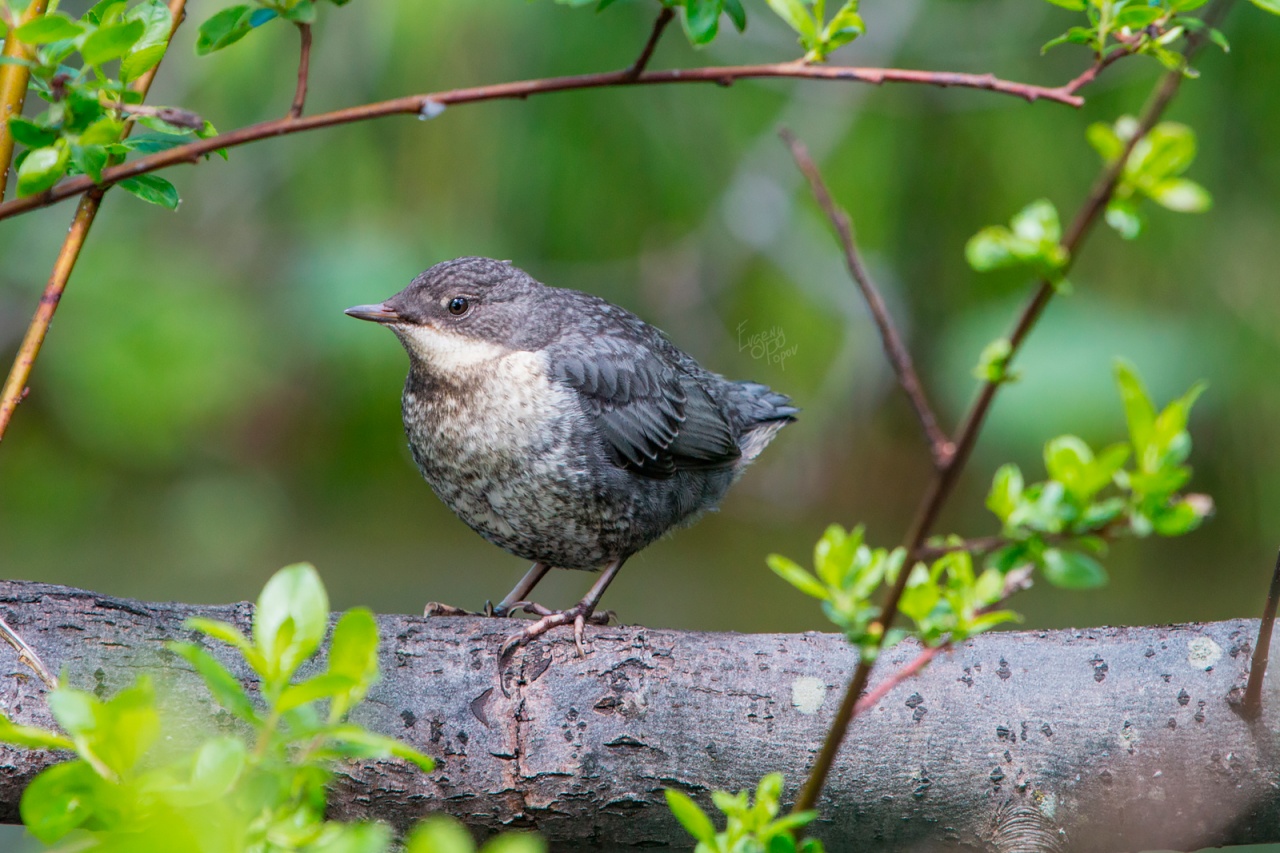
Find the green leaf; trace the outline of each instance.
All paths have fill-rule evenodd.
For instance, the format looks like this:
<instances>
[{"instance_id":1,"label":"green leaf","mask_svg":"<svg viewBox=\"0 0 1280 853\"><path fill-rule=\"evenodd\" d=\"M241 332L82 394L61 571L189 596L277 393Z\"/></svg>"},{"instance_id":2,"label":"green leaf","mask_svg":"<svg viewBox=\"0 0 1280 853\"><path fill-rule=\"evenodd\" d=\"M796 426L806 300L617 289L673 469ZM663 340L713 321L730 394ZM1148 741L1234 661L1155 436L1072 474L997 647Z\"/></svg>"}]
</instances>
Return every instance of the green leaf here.
<instances>
[{"instance_id":1,"label":"green leaf","mask_svg":"<svg viewBox=\"0 0 1280 853\"><path fill-rule=\"evenodd\" d=\"M747 24L746 14L739 0L724 0L723 4L725 13L727 14L735 27L740 32L744 32Z\"/></svg>"},{"instance_id":2,"label":"green leaf","mask_svg":"<svg viewBox=\"0 0 1280 853\"><path fill-rule=\"evenodd\" d=\"M669 808L673 815L693 838L700 842L710 844L714 842L716 833L714 826L704 811L687 795L677 790L667 788L664 792Z\"/></svg>"},{"instance_id":3,"label":"green leaf","mask_svg":"<svg viewBox=\"0 0 1280 853\"><path fill-rule=\"evenodd\" d=\"M240 738L231 736L218 736L204 742L196 753L191 776L191 787L202 797L213 799L229 794L247 765L248 754L244 743Z\"/></svg>"},{"instance_id":4,"label":"green leaf","mask_svg":"<svg viewBox=\"0 0 1280 853\"><path fill-rule=\"evenodd\" d=\"M73 749L73 743L67 738L57 733L33 727L13 723L8 717L0 713L0 741L30 749L63 750Z\"/></svg>"},{"instance_id":5,"label":"green leaf","mask_svg":"<svg viewBox=\"0 0 1280 853\"><path fill-rule=\"evenodd\" d=\"M126 5L125 0L99 0L83 15L83 19L95 25L100 25L105 22L112 22L120 17Z\"/></svg>"},{"instance_id":6,"label":"green leaf","mask_svg":"<svg viewBox=\"0 0 1280 853\"><path fill-rule=\"evenodd\" d=\"M24 117L15 115L9 118L8 122L11 135L15 141L29 148L39 148L52 145L58 137L57 131L46 128Z\"/></svg>"},{"instance_id":7,"label":"green leaf","mask_svg":"<svg viewBox=\"0 0 1280 853\"><path fill-rule=\"evenodd\" d=\"M1105 220L1107 224L1119 233L1122 238L1131 240L1139 236L1143 223L1143 219L1136 206L1130 201L1114 199L1107 205L1105 212Z\"/></svg>"},{"instance_id":8,"label":"green leaf","mask_svg":"<svg viewBox=\"0 0 1280 853\"><path fill-rule=\"evenodd\" d=\"M47 702L55 720L66 731L75 738L91 734L97 727L97 700L90 694L68 687L60 687L50 693Z\"/></svg>"},{"instance_id":9,"label":"green leaf","mask_svg":"<svg viewBox=\"0 0 1280 853\"><path fill-rule=\"evenodd\" d=\"M1058 214L1054 205L1046 199L1040 199L1031 203L1016 214L1011 221L1012 232L1022 239L1038 243L1045 242L1058 243L1062 237Z\"/></svg>"},{"instance_id":10,"label":"green leaf","mask_svg":"<svg viewBox=\"0 0 1280 853\"><path fill-rule=\"evenodd\" d=\"M718 21L722 10L723 0L686 0L684 21L686 30L692 43L696 45L705 45L714 39L718 30Z\"/></svg>"},{"instance_id":11,"label":"green leaf","mask_svg":"<svg viewBox=\"0 0 1280 853\"><path fill-rule=\"evenodd\" d=\"M1011 381L1018 378L1008 370L1008 364L1012 354L1012 343L1006 338L998 338L987 344L980 354L978 363L972 372L975 377L981 381L992 383L999 383Z\"/></svg>"},{"instance_id":12,"label":"green leaf","mask_svg":"<svg viewBox=\"0 0 1280 853\"><path fill-rule=\"evenodd\" d=\"M1106 163L1112 163L1119 159L1123 153L1125 144L1111 125L1101 122L1095 122L1086 129L1086 139Z\"/></svg>"},{"instance_id":13,"label":"green leaf","mask_svg":"<svg viewBox=\"0 0 1280 853\"><path fill-rule=\"evenodd\" d=\"M1253 4L1264 11L1280 16L1280 0L1251 0Z\"/></svg>"},{"instance_id":14,"label":"green leaf","mask_svg":"<svg viewBox=\"0 0 1280 853\"><path fill-rule=\"evenodd\" d=\"M352 685L345 696L336 697L332 711L335 718L340 717L352 705L362 700L368 690L379 678L377 623L371 611L365 608L354 608L343 614L336 625L331 642L328 660L328 672L332 675L346 678Z\"/></svg>"},{"instance_id":15,"label":"green leaf","mask_svg":"<svg viewBox=\"0 0 1280 853\"><path fill-rule=\"evenodd\" d=\"M145 174L126 178L118 182L119 186L144 201L165 207L170 210L176 210L180 200L177 190L168 180L153 174Z\"/></svg>"},{"instance_id":16,"label":"green leaf","mask_svg":"<svg viewBox=\"0 0 1280 853\"><path fill-rule=\"evenodd\" d=\"M1017 507L1021 499L1024 485L1022 474L1018 466L1010 463L1000 467L994 476L991 489L986 500L986 506L1003 522L1007 522L1009 517Z\"/></svg>"},{"instance_id":17,"label":"green leaf","mask_svg":"<svg viewBox=\"0 0 1280 853\"><path fill-rule=\"evenodd\" d=\"M1162 180L1148 190L1148 195L1159 204L1168 209L1180 212L1203 212L1209 209L1213 203L1211 197L1206 189L1197 183L1188 179L1175 177Z\"/></svg>"},{"instance_id":18,"label":"green leaf","mask_svg":"<svg viewBox=\"0 0 1280 853\"><path fill-rule=\"evenodd\" d=\"M546 853L547 845L540 837L531 833L516 832L514 833L505 833L494 838L482 847L480 853Z\"/></svg>"},{"instance_id":19,"label":"green leaf","mask_svg":"<svg viewBox=\"0 0 1280 853\"><path fill-rule=\"evenodd\" d=\"M189 629L226 643L239 650L251 666L262 675L263 671L261 655L243 633L233 625L222 621L196 617L188 617L183 624Z\"/></svg>"},{"instance_id":20,"label":"green leaf","mask_svg":"<svg viewBox=\"0 0 1280 853\"><path fill-rule=\"evenodd\" d=\"M864 33L866 28L862 18L858 13L859 0L848 0L845 4L827 24L823 31L823 55L853 41Z\"/></svg>"},{"instance_id":21,"label":"green leaf","mask_svg":"<svg viewBox=\"0 0 1280 853\"><path fill-rule=\"evenodd\" d=\"M322 699L333 698L349 693L360 687L360 682L349 676L340 674L324 673L288 687L280 694L273 707L279 713L288 712L305 704Z\"/></svg>"},{"instance_id":22,"label":"green leaf","mask_svg":"<svg viewBox=\"0 0 1280 853\"><path fill-rule=\"evenodd\" d=\"M224 708L237 717L250 723L258 722L257 713L252 703L237 679L218 661L206 650L192 643L180 642L171 642L166 644L166 648L188 661L202 678L214 699Z\"/></svg>"},{"instance_id":23,"label":"green leaf","mask_svg":"<svg viewBox=\"0 0 1280 853\"><path fill-rule=\"evenodd\" d=\"M1104 568L1094 559L1081 553L1051 548L1043 552L1043 572L1046 579L1054 585L1062 588L1078 590L1097 588L1106 585L1108 578Z\"/></svg>"},{"instance_id":24,"label":"green leaf","mask_svg":"<svg viewBox=\"0 0 1280 853\"><path fill-rule=\"evenodd\" d=\"M474 843L469 833L458 821L450 817L439 815L427 819L421 823L410 833L405 846L405 853L474 853Z\"/></svg>"},{"instance_id":25,"label":"green leaf","mask_svg":"<svg viewBox=\"0 0 1280 853\"><path fill-rule=\"evenodd\" d=\"M1055 5L1074 11L1082 11L1086 8L1085 0L1046 0Z\"/></svg>"},{"instance_id":26,"label":"green leaf","mask_svg":"<svg viewBox=\"0 0 1280 853\"><path fill-rule=\"evenodd\" d=\"M813 16L800 0L767 0L768 4L781 19L792 29L799 34L801 43L807 48L817 42L817 23Z\"/></svg>"},{"instance_id":27,"label":"green leaf","mask_svg":"<svg viewBox=\"0 0 1280 853\"><path fill-rule=\"evenodd\" d=\"M1190 501L1182 500L1170 507L1155 514L1151 520L1154 531L1159 535L1169 537L1183 535L1199 527L1204 517Z\"/></svg>"},{"instance_id":28,"label":"green leaf","mask_svg":"<svg viewBox=\"0 0 1280 853\"><path fill-rule=\"evenodd\" d=\"M166 53L167 45L161 44L138 49L130 53L121 60L120 75L122 82L129 83L141 77L148 71L157 66Z\"/></svg>"},{"instance_id":29,"label":"green leaf","mask_svg":"<svg viewBox=\"0 0 1280 853\"><path fill-rule=\"evenodd\" d=\"M140 21L135 20L124 23L109 25L101 27L86 37L80 50L86 66L96 68L110 61L123 57L143 35L146 26Z\"/></svg>"},{"instance_id":30,"label":"green leaf","mask_svg":"<svg viewBox=\"0 0 1280 853\"><path fill-rule=\"evenodd\" d=\"M20 814L27 831L45 845L53 844L92 817L94 804L98 802L106 784L84 761L74 761L47 768L35 778L23 793L20 802Z\"/></svg>"},{"instance_id":31,"label":"green leaf","mask_svg":"<svg viewBox=\"0 0 1280 853\"><path fill-rule=\"evenodd\" d=\"M12 35L19 40L32 45L40 45L75 38L85 31L85 26L60 13L51 13L38 17L12 31Z\"/></svg>"},{"instance_id":32,"label":"green leaf","mask_svg":"<svg viewBox=\"0 0 1280 853\"><path fill-rule=\"evenodd\" d=\"M369 822L346 824L328 822L322 831L319 838L306 847L306 853L385 853L391 840L391 828L384 824Z\"/></svg>"},{"instance_id":33,"label":"green leaf","mask_svg":"<svg viewBox=\"0 0 1280 853\"><path fill-rule=\"evenodd\" d=\"M64 139L59 139L52 145L30 150L24 158L18 171L18 194L24 196L43 192L56 184L66 172L70 158L69 148Z\"/></svg>"},{"instance_id":34,"label":"green leaf","mask_svg":"<svg viewBox=\"0 0 1280 853\"><path fill-rule=\"evenodd\" d=\"M71 149L71 156L72 164L83 174L88 175L96 184L102 180L102 170L106 167L108 159L106 148L100 145L82 145L72 144Z\"/></svg>"},{"instance_id":35,"label":"green leaf","mask_svg":"<svg viewBox=\"0 0 1280 853\"><path fill-rule=\"evenodd\" d=\"M196 46L196 54L205 55L224 48L240 40L254 27L250 20L255 10L248 5L243 4L226 8L213 15L200 26Z\"/></svg>"},{"instance_id":36,"label":"green leaf","mask_svg":"<svg viewBox=\"0 0 1280 853\"><path fill-rule=\"evenodd\" d=\"M1139 457L1150 442L1156 414L1151 399L1132 365L1128 362L1117 358L1114 368L1117 384L1119 388L1132 445Z\"/></svg>"},{"instance_id":37,"label":"green leaf","mask_svg":"<svg viewBox=\"0 0 1280 853\"><path fill-rule=\"evenodd\" d=\"M772 554L767 557L768 566L772 571L804 594L823 600L827 600L831 597L829 591L818 579L791 560L781 555Z\"/></svg>"},{"instance_id":38,"label":"green leaf","mask_svg":"<svg viewBox=\"0 0 1280 853\"><path fill-rule=\"evenodd\" d=\"M300 563L281 569L268 581L258 600L253 622L254 643L264 656L272 676L286 681L301 663L313 655L324 638L328 625L329 606L327 594L316 570L310 564Z\"/></svg>"},{"instance_id":39,"label":"green leaf","mask_svg":"<svg viewBox=\"0 0 1280 853\"><path fill-rule=\"evenodd\" d=\"M144 26L144 32L134 49L140 51L147 48L167 46L172 28L173 20L171 11L163 0L146 0L128 11L125 19L141 21Z\"/></svg>"},{"instance_id":40,"label":"green leaf","mask_svg":"<svg viewBox=\"0 0 1280 853\"><path fill-rule=\"evenodd\" d=\"M379 758L396 757L411 762L425 772L430 772L435 766L435 760L421 753L399 740L372 732L355 725L342 725L328 729L325 735L329 740L346 747L344 754L354 757L365 758Z\"/></svg>"},{"instance_id":41,"label":"green leaf","mask_svg":"<svg viewBox=\"0 0 1280 853\"><path fill-rule=\"evenodd\" d=\"M119 141L123 128L123 123L112 116L106 115L91 124L80 134L78 142L81 146L96 145L108 145Z\"/></svg>"}]
</instances>

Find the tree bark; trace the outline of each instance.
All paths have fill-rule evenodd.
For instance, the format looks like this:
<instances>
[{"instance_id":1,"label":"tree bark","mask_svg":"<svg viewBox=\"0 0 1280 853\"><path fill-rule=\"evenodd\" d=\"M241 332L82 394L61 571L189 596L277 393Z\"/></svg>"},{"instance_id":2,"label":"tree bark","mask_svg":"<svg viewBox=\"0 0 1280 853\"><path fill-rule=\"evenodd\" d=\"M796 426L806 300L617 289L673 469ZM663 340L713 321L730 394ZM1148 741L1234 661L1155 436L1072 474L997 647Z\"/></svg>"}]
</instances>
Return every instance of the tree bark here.
<instances>
[{"instance_id":1,"label":"tree bark","mask_svg":"<svg viewBox=\"0 0 1280 853\"><path fill-rule=\"evenodd\" d=\"M816 830L832 851L954 849L1017 851L1172 849L1280 841L1280 695L1268 685L1261 718L1247 722L1233 709L1246 679L1256 619L1159 627L997 633L968 641L892 691L854 724L822 802ZM750 788L764 772L782 771L792 793L802 780L856 659L836 634L756 635L692 633L631 627L587 628L593 652L579 659L567 628L515 654L500 682L496 653L515 620L379 616L383 677L355 718L373 729L402 738L441 762L429 776L394 761L346 766L332 800L336 815L383 819L403 828L432 811L452 812L479 832L522 826L543 832L555 850L611 850L691 845L664 806L662 789L677 786L705 803L711 790ZM153 671L176 696L210 705L197 677L159 644L189 636L181 622L192 614L228 620L247 630L253 607L244 603L220 607L140 603L42 583L0 582L0 613L55 671L64 671L71 683L106 695ZM25 724L51 725L41 685L6 646L0 650L0 711ZM60 756L0 748L0 820L16 821L20 792L33 775ZM919 649L907 642L883 655L872 684L906 663ZM253 679L226 648L214 650L250 686Z\"/></svg>"}]
</instances>

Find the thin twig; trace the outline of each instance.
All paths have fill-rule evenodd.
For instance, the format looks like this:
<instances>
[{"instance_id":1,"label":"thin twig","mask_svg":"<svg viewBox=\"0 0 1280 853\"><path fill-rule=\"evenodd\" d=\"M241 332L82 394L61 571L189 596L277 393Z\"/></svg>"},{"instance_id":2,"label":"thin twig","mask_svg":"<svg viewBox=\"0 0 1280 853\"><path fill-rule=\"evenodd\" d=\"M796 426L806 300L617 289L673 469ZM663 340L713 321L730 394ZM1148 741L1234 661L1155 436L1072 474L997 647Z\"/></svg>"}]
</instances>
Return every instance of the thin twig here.
<instances>
[{"instance_id":1,"label":"thin twig","mask_svg":"<svg viewBox=\"0 0 1280 853\"><path fill-rule=\"evenodd\" d=\"M1128 45L1121 45L1099 59L1092 65L1075 78L1060 88L1064 91L1073 94L1091 82L1106 68L1118 60L1131 55L1135 52L1135 47Z\"/></svg>"},{"instance_id":2,"label":"thin twig","mask_svg":"<svg viewBox=\"0 0 1280 853\"><path fill-rule=\"evenodd\" d=\"M935 415L926 397L911 357L896 328L880 293L874 284L856 247L850 217L833 200L817 167L803 143L788 129L784 128L778 133L789 148L798 166L807 179L815 198L836 231L843 249L846 263L851 275L861 290L879 330L885 353L922 426L935 466L940 468L946 465L954 453L954 444L939 426Z\"/></svg>"},{"instance_id":3,"label":"thin twig","mask_svg":"<svg viewBox=\"0 0 1280 853\"><path fill-rule=\"evenodd\" d=\"M309 63L312 41L312 32L310 23L298 22L297 26L300 34L300 50L296 89L292 104L288 113L289 118L298 119L302 115L307 93L309 73Z\"/></svg>"},{"instance_id":4,"label":"thin twig","mask_svg":"<svg viewBox=\"0 0 1280 853\"><path fill-rule=\"evenodd\" d=\"M648 71L631 80L628 70L521 81L408 96L295 119L290 117L254 124L213 137L202 139L104 170L99 186L108 186L121 180L182 163L196 163L203 155L268 138L399 114L426 116L436 115L441 107L505 99L520 99L549 93L628 85L652 85L694 83L729 85L740 79L794 78L879 84L890 82L977 89L1015 96L1031 102L1044 99L1074 107L1082 106L1083 98L1056 87L1045 87L1003 80L992 75L877 68L801 65L789 63ZM95 184L86 176L72 177L47 191L0 204L0 221L83 193Z\"/></svg>"},{"instance_id":5,"label":"thin twig","mask_svg":"<svg viewBox=\"0 0 1280 853\"><path fill-rule=\"evenodd\" d=\"M26 384L75 265L100 206L102 198L108 187L94 187L84 194L60 250L36 311L28 327L0 395L0 441L4 435L19 403L26 397ZM170 0L169 5L173 20L170 39L184 17L186 0ZM145 96L154 77L154 69L136 81L130 87L141 96ZM131 123L124 131L125 135L133 129Z\"/></svg>"},{"instance_id":6,"label":"thin twig","mask_svg":"<svg viewBox=\"0 0 1280 853\"><path fill-rule=\"evenodd\" d=\"M1241 711L1247 719L1253 719L1259 716L1262 710L1262 688L1268 662L1272 633L1280 597L1280 555L1278 555L1253 652L1245 694Z\"/></svg>"},{"instance_id":7,"label":"thin twig","mask_svg":"<svg viewBox=\"0 0 1280 853\"><path fill-rule=\"evenodd\" d=\"M1068 265L1073 261L1085 238L1101 215L1114 192L1125 164L1134 147L1155 125L1179 88L1183 77L1182 70L1170 70L1161 77L1143 109L1135 132L1118 158L1104 168L1067 230L1063 243L1069 254ZM903 544L909 554L915 553L927 538L972 450L1000 383L987 381L983 386L956 434L956 451L948 464L938 469L927 488L919 509ZM874 662L860 661L850 679L840 712L834 720L808 778L793 808L794 813L814 808L857 709L857 699L865 688ZM1020 314L1010 337L1010 362L1055 292L1054 284L1046 279L1040 281L1037 289ZM884 603L880 624L880 643L892 628L910 571L900 572ZM1206 29L1226 12L1233 0L1217 0L1205 16ZM1188 62L1204 41L1197 33L1188 38L1185 56Z\"/></svg>"},{"instance_id":8,"label":"thin twig","mask_svg":"<svg viewBox=\"0 0 1280 853\"><path fill-rule=\"evenodd\" d=\"M626 71L626 80L635 81L646 68L664 31L674 16L674 9L668 6L664 6L656 19L649 37L636 61Z\"/></svg>"},{"instance_id":9,"label":"thin twig","mask_svg":"<svg viewBox=\"0 0 1280 853\"><path fill-rule=\"evenodd\" d=\"M39 656L4 619L0 616L0 636L13 647L17 653L19 660L35 672L50 690L57 688L57 680L43 662Z\"/></svg>"},{"instance_id":10,"label":"thin twig","mask_svg":"<svg viewBox=\"0 0 1280 853\"><path fill-rule=\"evenodd\" d=\"M13 153L14 142L7 120L13 115L21 115L29 83L30 68L19 61L30 59L31 51L27 45L11 35L12 30L44 13L47 5L46 0L33 0L23 13L11 26L9 35L5 38L2 54L3 59L17 60L11 63L0 63L0 201L4 196L5 187Z\"/></svg>"}]
</instances>

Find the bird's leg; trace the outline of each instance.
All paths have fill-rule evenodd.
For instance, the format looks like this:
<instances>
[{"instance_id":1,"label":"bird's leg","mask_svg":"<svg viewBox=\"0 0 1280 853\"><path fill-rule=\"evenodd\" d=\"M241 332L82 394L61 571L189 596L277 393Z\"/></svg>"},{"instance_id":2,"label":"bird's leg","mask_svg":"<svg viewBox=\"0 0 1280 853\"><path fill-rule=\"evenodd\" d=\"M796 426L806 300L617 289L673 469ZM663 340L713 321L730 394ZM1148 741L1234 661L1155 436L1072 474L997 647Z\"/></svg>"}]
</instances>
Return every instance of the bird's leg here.
<instances>
[{"instance_id":1,"label":"bird's leg","mask_svg":"<svg viewBox=\"0 0 1280 853\"><path fill-rule=\"evenodd\" d=\"M510 592L503 599L497 606L491 606L486 602L486 614L497 617L503 617L509 615L514 605L525 601L526 597L547 573L552 568L549 564L539 561L534 564Z\"/></svg>"},{"instance_id":2,"label":"bird's leg","mask_svg":"<svg viewBox=\"0 0 1280 853\"><path fill-rule=\"evenodd\" d=\"M564 611L549 611L541 618L505 641L500 652L499 661L503 660L516 648L524 645L555 627L562 625L573 624L574 628L575 644L580 655L585 656L582 640L586 621L595 621L595 609L607 588L625 561L624 557L617 559L608 565L586 595L579 603ZM609 614L601 614L607 620ZM541 608L533 612L543 612Z\"/></svg>"}]
</instances>

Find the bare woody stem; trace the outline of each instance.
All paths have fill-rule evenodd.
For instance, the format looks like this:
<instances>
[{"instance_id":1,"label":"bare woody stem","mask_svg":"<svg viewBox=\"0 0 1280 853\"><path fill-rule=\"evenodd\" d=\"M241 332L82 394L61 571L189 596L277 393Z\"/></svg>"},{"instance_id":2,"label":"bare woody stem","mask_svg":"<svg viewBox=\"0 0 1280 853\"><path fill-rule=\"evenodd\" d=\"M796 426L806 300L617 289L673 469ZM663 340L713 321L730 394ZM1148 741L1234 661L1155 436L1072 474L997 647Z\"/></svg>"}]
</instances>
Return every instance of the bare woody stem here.
<instances>
[{"instance_id":1,"label":"bare woody stem","mask_svg":"<svg viewBox=\"0 0 1280 853\"><path fill-rule=\"evenodd\" d=\"M1157 84L1139 117L1137 128L1118 158L1103 169L1065 233L1063 245L1068 251L1068 268L1112 197L1126 163L1135 146L1155 125L1180 87L1184 72L1180 69L1166 72ZM969 457L1001 382L985 382L956 433L954 456L931 479L904 542L907 554L916 554L927 538ZM815 805L857 709L857 700L866 686L874 662L861 661L855 668L836 716L793 809L796 813L812 809ZM1042 279L1019 315L1009 339L1011 361L1056 291L1052 281ZM910 571L900 572L884 603L880 624L880 644L893 625ZM1208 28L1229 9L1231 0L1218 0L1204 17ZM1204 41L1197 32L1188 38L1185 54L1187 63Z\"/></svg>"},{"instance_id":2,"label":"bare woody stem","mask_svg":"<svg viewBox=\"0 0 1280 853\"><path fill-rule=\"evenodd\" d=\"M664 6L656 19L649 37L636 61L627 70L628 80L635 81L646 68L663 33L674 16L674 11L672 7Z\"/></svg>"},{"instance_id":3,"label":"bare woody stem","mask_svg":"<svg viewBox=\"0 0 1280 853\"><path fill-rule=\"evenodd\" d=\"M1242 710L1243 716L1248 719L1256 719L1262 712L1262 688L1269 658L1269 650L1280 597L1280 555L1278 555L1253 652Z\"/></svg>"},{"instance_id":4,"label":"bare woody stem","mask_svg":"<svg viewBox=\"0 0 1280 853\"><path fill-rule=\"evenodd\" d=\"M838 235L849 271L865 298L879 331L885 353L921 424L936 467L943 468L954 454L954 445L938 424L937 419L926 397L911 357L896 328L880 293L871 278L856 247L850 217L833 200L816 165L802 142L784 127L779 134L788 146L798 166L807 179L817 201Z\"/></svg>"},{"instance_id":5,"label":"bare woody stem","mask_svg":"<svg viewBox=\"0 0 1280 853\"><path fill-rule=\"evenodd\" d=\"M4 435L17 407L24 396L26 384L75 265L101 204L101 200L108 186L91 188L82 198L54 265L34 316L29 325L0 395L0 441ZM170 39L183 19L186 0L170 0L169 7L173 21ZM154 76L154 68L132 84L133 90L145 97Z\"/></svg>"},{"instance_id":6,"label":"bare woody stem","mask_svg":"<svg viewBox=\"0 0 1280 853\"><path fill-rule=\"evenodd\" d=\"M310 23L300 22L296 24L300 34L300 50L296 89L295 93L288 115L292 119L299 119L303 112L308 88L309 64L312 41L312 31Z\"/></svg>"},{"instance_id":7,"label":"bare woody stem","mask_svg":"<svg viewBox=\"0 0 1280 853\"><path fill-rule=\"evenodd\" d=\"M0 64L0 201L3 197L13 151L14 141L8 125L8 119L12 116L21 114L29 84L30 70L28 66L16 62ZM2 55L4 59L21 60L30 59L30 49L23 43L10 34L5 40ZM44 13L47 4L45 0L33 0L13 28L27 22Z\"/></svg>"},{"instance_id":8,"label":"bare woody stem","mask_svg":"<svg viewBox=\"0 0 1280 853\"><path fill-rule=\"evenodd\" d=\"M290 117L263 122L152 154L103 171L101 186L182 163L193 163L214 151L274 137L399 114L429 115L440 107L505 99L520 99L549 93L629 85L653 85L691 83L713 83L726 86L743 79L788 78L871 83L877 85L889 82L978 89L1015 96L1029 101L1046 100L1074 107L1082 106L1084 99L1057 87L1045 87L1003 80L992 75L879 68L801 65L788 63L647 71L632 79L630 68L618 71L513 82L408 96L295 119ZM64 181L47 191L0 204L0 220L52 204L87 191L94 183L90 178L81 175Z\"/></svg>"},{"instance_id":9,"label":"bare woody stem","mask_svg":"<svg viewBox=\"0 0 1280 853\"><path fill-rule=\"evenodd\" d=\"M57 680L38 655L4 619L0 617L0 635L17 653L19 660L30 668L40 678L47 688L51 690L57 687Z\"/></svg>"}]
</instances>

